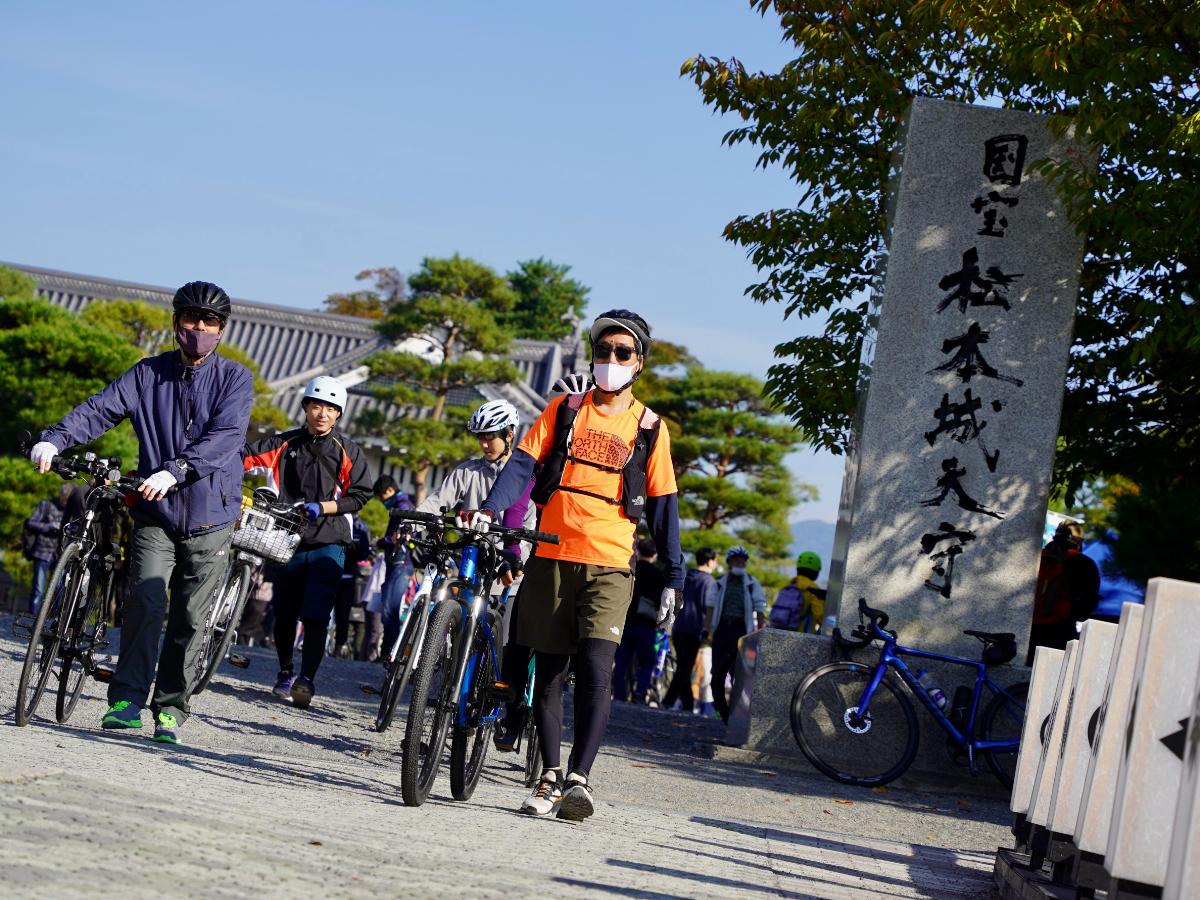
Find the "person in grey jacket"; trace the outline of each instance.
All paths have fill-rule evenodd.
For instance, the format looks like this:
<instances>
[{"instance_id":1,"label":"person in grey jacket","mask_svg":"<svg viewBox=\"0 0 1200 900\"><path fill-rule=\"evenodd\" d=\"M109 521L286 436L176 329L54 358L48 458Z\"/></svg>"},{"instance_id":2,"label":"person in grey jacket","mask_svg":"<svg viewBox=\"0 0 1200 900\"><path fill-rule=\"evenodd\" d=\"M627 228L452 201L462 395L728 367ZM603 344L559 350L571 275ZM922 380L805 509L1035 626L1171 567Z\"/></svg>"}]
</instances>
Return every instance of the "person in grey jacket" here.
<instances>
[{"instance_id":1,"label":"person in grey jacket","mask_svg":"<svg viewBox=\"0 0 1200 900\"><path fill-rule=\"evenodd\" d=\"M141 712L153 685L150 707L156 718L155 741L179 743L179 726L187 720L205 619L227 569L232 528L241 508L242 451L253 399L253 377L247 368L215 353L232 309L228 294L212 283L192 281L174 294L173 331L180 349L144 359L39 436L30 457L43 473L66 448L89 443L128 417L139 440L138 476L145 478L132 509L131 588L125 603L118 666L107 693L111 706L101 724L106 729L141 728ZM166 630L159 653L164 617Z\"/></svg>"},{"instance_id":2,"label":"person in grey jacket","mask_svg":"<svg viewBox=\"0 0 1200 900\"><path fill-rule=\"evenodd\" d=\"M33 566L32 588L30 600L32 614L36 616L49 573L58 555L59 537L61 533L67 500L73 492L73 484L63 483L56 497L42 500L24 525L36 535L31 555Z\"/></svg>"},{"instance_id":3,"label":"person in grey jacket","mask_svg":"<svg viewBox=\"0 0 1200 900\"><path fill-rule=\"evenodd\" d=\"M749 557L748 551L742 546L733 546L726 552L726 561L729 571L716 581L716 588L709 596L705 627L702 638L712 637L712 682L715 707L724 720L728 720L729 711L724 689L725 679L736 662L738 640L745 635L766 625L767 598L760 582L746 571Z\"/></svg>"}]
</instances>

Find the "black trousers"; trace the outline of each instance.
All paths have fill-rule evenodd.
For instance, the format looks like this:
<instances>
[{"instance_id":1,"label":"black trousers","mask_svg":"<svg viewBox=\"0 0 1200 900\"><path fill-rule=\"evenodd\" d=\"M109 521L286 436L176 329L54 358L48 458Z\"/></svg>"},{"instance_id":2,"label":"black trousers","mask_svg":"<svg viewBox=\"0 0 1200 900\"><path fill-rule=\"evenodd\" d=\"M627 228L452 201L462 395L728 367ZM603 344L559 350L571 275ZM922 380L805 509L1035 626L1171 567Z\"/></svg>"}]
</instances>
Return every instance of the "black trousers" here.
<instances>
[{"instance_id":1,"label":"black trousers","mask_svg":"<svg viewBox=\"0 0 1200 900\"><path fill-rule=\"evenodd\" d=\"M712 648L712 688L714 699L714 706L724 721L728 722L729 712L728 702L725 692L725 678L733 668L737 658L737 641L746 634L744 622L740 620L722 619L713 635Z\"/></svg>"},{"instance_id":2,"label":"black trousers","mask_svg":"<svg viewBox=\"0 0 1200 900\"><path fill-rule=\"evenodd\" d=\"M692 711L694 700L692 693L691 678L700 644L700 636L674 632L671 637L676 659L676 670L664 701L664 707L670 709L677 700L682 700L683 710Z\"/></svg>"},{"instance_id":3,"label":"black trousers","mask_svg":"<svg viewBox=\"0 0 1200 900\"><path fill-rule=\"evenodd\" d=\"M520 728L524 714L524 699L527 688L529 662L531 657L531 649L517 642L517 618L521 593L519 588L517 594L509 603L510 608L507 612L506 625L507 637L502 654L500 681L511 686L515 694L515 700L511 703L506 703L505 716L506 728L515 730Z\"/></svg>"}]
</instances>

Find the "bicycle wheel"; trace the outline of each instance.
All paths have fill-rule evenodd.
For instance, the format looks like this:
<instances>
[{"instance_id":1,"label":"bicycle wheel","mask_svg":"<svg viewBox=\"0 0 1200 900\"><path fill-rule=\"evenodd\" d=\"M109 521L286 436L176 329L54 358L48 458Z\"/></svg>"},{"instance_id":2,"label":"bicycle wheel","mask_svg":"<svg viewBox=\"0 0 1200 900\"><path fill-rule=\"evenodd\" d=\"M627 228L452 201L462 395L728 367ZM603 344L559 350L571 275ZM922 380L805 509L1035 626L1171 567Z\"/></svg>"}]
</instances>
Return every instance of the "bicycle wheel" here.
<instances>
[{"instance_id":1,"label":"bicycle wheel","mask_svg":"<svg viewBox=\"0 0 1200 900\"><path fill-rule=\"evenodd\" d=\"M217 612L214 621L213 633L208 641L209 654L206 658L202 657L199 679L193 691L193 696L204 691L227 653L246 604L253 575L253 567L250 563L243 561L235 564L235 568L216 605Z\"/></svg>"},{"instance_id":2,"label":"bicycle wheel","mask_svg":"<svg viewBox=\"0 0 1200 900\"><path fill-rule=\"evenodd\" d=\"M440 766L448 729L457 705L457 699L453 694L454 664L461 625L460 609L456 602L447 601L437 605L432 614L421 652L420 663L415 674L402 749L401 789L404 802L410 806L421 806L428 797Z\"/></svg>"},{"instance_id":3,"label":"bicycle wheel","mask_svg":"<svg viewBox=\"0 0 1200 900\"><path fill-rule=\"evenodd\" d=\"M911 764L917 752L919 733L915 710L900 686L890 674L885 675L873 697L865 720L856 719L857 706L873 675L874 668L847 662L827 664L811 672L796 689L792 699L791 722L794 735L804 755L821 772L842 783L865 786L883 785L900 776Z\"/></svg>"},{"instance_id":4,"label":"bicycle wheel","mask_svg":"<svg viewBox=\"0 0 1200 900\"><path fill-rule=\"evenodd\" d=\"M976 726L977 739L987 741L997 741L1020 740L1023 723L1024 709L1027 704L1028 683L1021 683L1005 689L1012 700L1002 694L995 695ZM1003 785L1010 790L1013 786L1018 755L1016 751L1004 752L984 749L983 756L989 767Z\"/></svg>"},{"instance_id":5,"label":"bicycle wheel","mask_svg":"<svg viewBox=\"0 0 1200 900\"><path fill-rule=\"evenodd\" d=\"M91 653L96 642L102 639L105 626L105 602L108 595L112 573L109 569L90 581L86 602L73 617L67 642L62 652L56 707L56 719L61 724L65 724L73 713L81 695L89 664L84 658Z\"/></svg>"},{"instance_id":6,"label":"bicycle wheel","mask_svg":"<svg viewBox=\"0 0 1200 900\"><path fill-rule=\"evenodd\" d=\"M664 660L662 671L657 677L652 679L648 695L648 699L662 705L667 695L676 670L676 661L673 652L668 652Z\"/></svg>"},{"instance_id":7,"label":"bicycle wheel","mask_svg":"<svg viewBox=\"0 0 1200 900\"><path fill-rule=\"evenodd\" d=\"M37 617L31 631L31 636L18 686L15 720L17 725L24 726L32 719L51 675L61 642L61 620L73 610L82 581L83 568L80 560L81 544L74 542L63 550L56 565L48 579Z\"/></svg>"},{"instance_id":8,"label":"bicycle wheel","mask_svg":"<svg viewBox=\"0 0 1200 900\"><path fill-rule=\"evenodd\" d=\"M461 802L468 801L474 793L483 769L491 742L492 723L480 723L474 726L453 725L451 736L450 777L452 797ZM467 670L470 680L465 699L465 717L469 720L480 720L495 713L496 705L490 690L497 679L486 637L481 628L476 630L472 656L473 665ZM493 633L497 633L494 613L489 610L488 615L492 623Z\"/></svg>"},{"instance_id":9,"label":"bicycle wheel","mask_svg":"<svg viewBox=\"0 0 1200 900\"><path fill-rule=\"evenodd\" d=\"M417 657L417 642L429 613L429 602L430 594L426 593L414 599L402 628L395 655L390 664L381 691L381 701L375 724L375 730L381 734L390 727L399 701L412 675Z\"/></svg>"},{"instance_id":10,"label":"bicycle wheel","mask_svg":"<svg viewBox=\"0 0 1200 900\"><path fill-rule=\"evenodd\" d=\"M526 719L522 739L525 744L525 757L524 780L525 786L531 789L536 786L542 772L542 756L535 719L531 709L526 711Z\"/></svg>"}]
</instances>

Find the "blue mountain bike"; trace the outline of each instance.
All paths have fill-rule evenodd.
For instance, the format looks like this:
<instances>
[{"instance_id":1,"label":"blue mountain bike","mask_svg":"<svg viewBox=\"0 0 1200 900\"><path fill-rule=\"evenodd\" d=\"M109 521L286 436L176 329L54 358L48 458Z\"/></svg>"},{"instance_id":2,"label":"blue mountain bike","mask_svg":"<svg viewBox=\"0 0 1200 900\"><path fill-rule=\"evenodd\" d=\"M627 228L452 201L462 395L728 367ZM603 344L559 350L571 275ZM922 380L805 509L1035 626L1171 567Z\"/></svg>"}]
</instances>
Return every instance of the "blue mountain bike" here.
<instances>
[{"instance_id":1,"label":"blue mountain bike","mask_svg":"<svg viewBox=\"0 0 1200 900\"><path fill-rule=\"evenodd\" d=\"M420 807L428 797L441 765L446 739L451 741L450 768L451 793L455 800L466 801L473 795L484 765L500 702L507 699L508 688L495 682L501 661L499 656L500 612L488 604L491 584L505 553L492 542L496 540L559 543L559 536L539 532L492 526L489 532L461 531L447 526L447 516L394 509L392 521L414 521L439 528L441 541L451 550L462 550L457 577L446 580L447 597L432 609L414 678L402 749L401 788L405 804Z\"/></svg>"},{"instance_id":2,"label":"blue mountain bike","mask_svg":"<svg viewBox=\"0 0 1200 900\"><path fill-rule=\"evenodd\" d=\"M815 669L796 687L791 706L791 724L796 740L807 759L824 774L842 783L864 786L881 786L901 776L911 764L918 750L919 730L915 709L889 667L928 710L947 734L947 748L953 758L963 756L973 775L980 756L1003 784L1012 787L1028 688L1027 682L1004 689L987 675L987 666L1011 659L1015 653L1015 635L964 631L984 643L982 661L976 662L898 646L896 633L886 630L888 614L871 608L860 598L860 626L850 634L856 641L845 640L835 628L834 641L845 651L864 648L877 639L883 643L877 663L836 662ZM900 656L937 660L976 669L974 688L960 687L949 718ZM992 696L981 716L977 712L985 686Z\"/></svg>"}]
</instances>

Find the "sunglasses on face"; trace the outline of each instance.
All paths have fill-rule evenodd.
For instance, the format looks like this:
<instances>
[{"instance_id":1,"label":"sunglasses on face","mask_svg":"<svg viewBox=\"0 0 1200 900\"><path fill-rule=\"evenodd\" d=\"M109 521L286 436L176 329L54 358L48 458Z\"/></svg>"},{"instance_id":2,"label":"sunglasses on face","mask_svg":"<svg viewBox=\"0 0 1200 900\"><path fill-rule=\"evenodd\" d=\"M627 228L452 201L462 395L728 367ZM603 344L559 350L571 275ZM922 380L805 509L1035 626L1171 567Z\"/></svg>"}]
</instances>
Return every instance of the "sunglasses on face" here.
<instances>
[{"instance_id":1,"label":"sunglasses on face","mask_svg":"<svg viewBox=\"0 0 1200 900\"><path fill-rule=\"evenodd\" d=\"M593 345L593 360L600 360L607 359L614 354L619 362L628 362L636 353L636 348L619 345L615 346L606 342L601 342Z\"/></svg>"},{"instance_id":2,"label":"sunglasses on face","mask_svg":"<svg viewBox=\"0 0 1200 900\"><path fill-rule=\"evenodd\" d=\"M223 324L223 320L215 314L211 313L201 313L193 311L184 311L179 313L179 319L181 323L186 326L194 326L202 323L209 327L219 327Z\"/></svg>"},{"instance_id":3,"label":"sunglasses on face","mask_svg":"<svg viewBox=\"0 0 1200 900\"><path fill-rule=\"evenodd\" d=\"M475 435L479 441L489 441L497 439L504 439L507 433L503 431L493 431L491 432L480 432Z\"/></svg>"}]
</instances>

